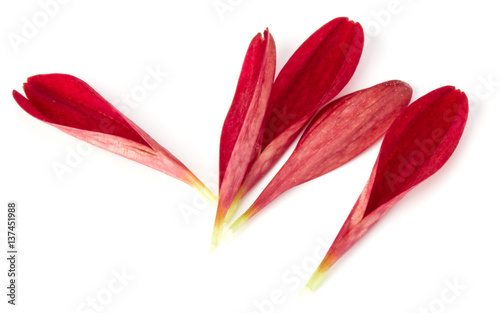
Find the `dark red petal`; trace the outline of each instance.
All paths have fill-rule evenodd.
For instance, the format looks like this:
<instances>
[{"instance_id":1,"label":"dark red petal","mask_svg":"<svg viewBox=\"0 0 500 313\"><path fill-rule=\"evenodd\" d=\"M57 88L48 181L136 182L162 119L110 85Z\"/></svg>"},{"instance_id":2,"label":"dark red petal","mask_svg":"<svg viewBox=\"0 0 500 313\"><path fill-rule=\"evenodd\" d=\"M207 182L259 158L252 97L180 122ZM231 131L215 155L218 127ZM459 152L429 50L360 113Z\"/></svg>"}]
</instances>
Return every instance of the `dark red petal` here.
<instances>
[{"instance_id":1,"label":"dark red petal","mask_svg":"<svg viewBox=\"0 0 500 313\"><path fill-rule=\"evenodd\" d=\"M446 86L433 91L417 100L391 125L381 147L376 175L365 216L381 205L403 192L410 189L432 175L443 166L453 152L463 131L467 117L468 111L467 99L464 93L450 86Z\"/></svg>"},{"instance_id":2,"label":"dark red petal","mask_svg":"<svg viewBox=\"0 0 500 313\"><path fill-rule=\"evenodd\" d=\"M311 278L307 285L308 289L315 289L324 277L329 268L346 252L355 244L399 201L413 188L440 169L450 157L458 144L466 124L468 113L468 100L464 93L450 86L445 86L431 92L417 100L401 113L388 130L382 143L380 152L369 179L365 187L322 262Z\"/></svg>"},{"instance_id":3,"label":"dark red petal","mask_svg":"<svg viewBox=\"0 0 500 313\"><path fill-rule=\"evenodd\" d=\"M222 226L227 210L231 204L243 180L250 162L255 159L258 152L256 148L261 137L262 125L268 102L275 73L276 59L276 54L274 41L267 29L263 36L259 34L253 38L244 61L235 95L224 124L221 136L220 151L220 181L219 200L212 242L213 247L217 246L220 241Z\"/></svg>"},{"instance_id":4,"label":"dark red petal","mask_svg":"<svg viewBox=\"0 0 500 313\"><path fill-rule=\"evenodd\" d=\"M348 82L354 73L361 55L363 44L363 33L361 25L342 17L333 20L324 25L310 36L296 51L281 70L273 86L269 104L270 110L264 130L263 149L285 129L329 102L339 93Z\"/></svg>"},{"instance_id":5,"label":"dark red petal","mask_svg":"<svg viewBox=\"0 0 500 313\"><path fill-rule=\"evenodd\" d=\"M149 145L136 130L132 128L118 111L106 100L87 84L83 81L73 76L64 74L47 74L45 75L38 75L28 78L28 82L24 84L24 89L27 97L32 106L28 113L32 114L35 110L39 112L38 116L43 118L44 121L65 126L119 136L149 146ZM20 105L25 109L27 105Z\"/></svg>"}]
</instances>

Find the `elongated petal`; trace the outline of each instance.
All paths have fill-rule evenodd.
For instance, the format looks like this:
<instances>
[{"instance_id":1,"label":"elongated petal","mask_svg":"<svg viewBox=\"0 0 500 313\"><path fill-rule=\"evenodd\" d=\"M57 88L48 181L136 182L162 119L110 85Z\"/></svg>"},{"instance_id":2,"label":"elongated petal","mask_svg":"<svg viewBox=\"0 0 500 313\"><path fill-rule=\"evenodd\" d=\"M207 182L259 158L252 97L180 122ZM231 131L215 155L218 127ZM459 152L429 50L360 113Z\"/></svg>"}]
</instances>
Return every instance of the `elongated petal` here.
<instances>
[{"instance_id":1,"label":"elongated petal","mask_svg":"<svg viewBox=\"0 0 500 313\"><path fill-rule=\"evenodd\" d=\"M297 50L291 57L280 72L274 83L265 122L263 126L262 151L249 170L235 200L236 204L277 162L297 137L315 113L319 109L332 100L344 87L353 75L361 56L364 39L362 27L357 23L342 17L328 22L309 37ZM232 209L228 217L229 219L234 213L236 205Z\"/></svg>"},{"instance_id":2,"label":"elongated petal","mask_svg":"<svg viewBox=\"0 0 500 313\"><path fill-rule=\"evenodd\" d=\"M445 86L431 92L417 100L401 113L388 130L380 149L379 155L367 184L324 259L321 264L311 278L306 287L310 289L315 289L324 277L329 268L379 221L406 193L440 169L450 157L454 151L464 130L468 113L468 102L465 94L451 86Z\"/></svg>"},{"instance_id":3,"label":"elongated petal","mask_svg":"<svg viewBox=\"0 0 500 313\"><path fill-rule=\"evenodd\" d=\"M346 85L354 73L361 55L363 44L363 32L360 24L341 17L333 20L324 25L311 35L293 54L280 72L274 84L270 100L270 106L264 132L263 145L264 149L275 138L291 125L297 122L332 100Z\"/></svg>"},{"instance_id":4,"label":"elongated petal","mask_svg":"<svg viewBox=\"0 0 500 313\"><path fill-rule=\"evenodd\" d=\"M155 169L182 181L190 185L212 203L216 200L214 195L174 156L155 141L146 133L122 114L85 82L73 76L65 74L48 74L31 76L24 85L25 97L13 90L13 97L22 109L34 117L75 137L112 152Z\"/></svg>"},{"instance_id":5,"label":"elongated petal","mask_svg":"<svg viewBox=\"0 0 500 313\"><path fill-rule=\"evenodd\" d=\"M408 84L400 81L389 81L348 95L331 103L318 112L304 133L291 156L249 209L230 227L230 231L235 231L273 200L288 189L325 174L346 163L370 146L382 136L401 111L410 102L412 90Z\"/></svg>"},{"instance_id":6,"label":"elongated petal","mask_svg":"<svg viewBox=\"0 0 500 313\"><path fill-rule=\"evenodd\" d=\"M257 147L262 136L262 125L267 107L275 72L276 60L276 53L274 41L267 29L263 35L259 34L254 37L248 49L243 65L235 95L224 124L221 136L220 149L220 181L219 200L212 240L212 248L217 247L220 241L223 222L228 209L234 198L243 180L248 167L257 154Z\"/></svg>"}]
</instances>

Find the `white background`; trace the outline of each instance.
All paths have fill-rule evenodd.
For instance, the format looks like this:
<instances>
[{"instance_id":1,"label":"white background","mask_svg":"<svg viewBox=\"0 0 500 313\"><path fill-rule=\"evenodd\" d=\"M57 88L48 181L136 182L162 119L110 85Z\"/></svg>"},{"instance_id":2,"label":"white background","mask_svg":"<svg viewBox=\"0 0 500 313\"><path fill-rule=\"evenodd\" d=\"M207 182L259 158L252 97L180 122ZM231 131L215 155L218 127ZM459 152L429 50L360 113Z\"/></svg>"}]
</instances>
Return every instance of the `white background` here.
<instances>
[{"instance_id":1,"label":"white background","mask_svg":"<svg viewBox=\"0 0 500 313\"><path fill-rule=\"evenodd\" d=\"M350 1L220 0L232 9L218 14L213 0L179 1L61 1L48 18L39 1L4 2L0 5L1 37L0 113L1 141L1 220L0 312L242 312L450 312L499 312L500 277L498 184L500 67L499 18L492 1L478 0L462 6L457 1L403 0ZM326 281L314 295L299 296L300 289L325 250L347 216L367 180L379 149L380 141L356 159L332 173L291 190L272 203L214 255L208 254L215 209L202 203L188 186L160 173L100 149L84 150L77 140L32 118L17 106L11 95L12 88L21 91L22 83L31 75L56 72L68 73L84 79L181 160L216 192L220 130L234 91L248 43L254 35L268 27L276 40L279 69L310 33L337 16L347 16L363 25L367 41L359 67L342 94L392 79L402 79L414 87L413 100L442 85L454 85L466 92L472 105L466 131L454 155L442 170L409 193L377 226L333 267ZM6 306L7 265L5 252L6 204L15 199L19 206L18 307ZM150 69L169 73L130 107L119 98L137 93ZM246 199L241 209L248 207L272 175L268 176ZM71 171L57 177L53 164L70 165ZM24 37L22 30L37 17L36 31ZM114 277L124 270L128 278L122 283ZM15 34L26 39L17 45L10 40ZM455 282L462 286L455 294L448 286ZM81 159L66 159L80 148ZM94 309L87 303L97 298Z\"/></svg>"}]
</instances>

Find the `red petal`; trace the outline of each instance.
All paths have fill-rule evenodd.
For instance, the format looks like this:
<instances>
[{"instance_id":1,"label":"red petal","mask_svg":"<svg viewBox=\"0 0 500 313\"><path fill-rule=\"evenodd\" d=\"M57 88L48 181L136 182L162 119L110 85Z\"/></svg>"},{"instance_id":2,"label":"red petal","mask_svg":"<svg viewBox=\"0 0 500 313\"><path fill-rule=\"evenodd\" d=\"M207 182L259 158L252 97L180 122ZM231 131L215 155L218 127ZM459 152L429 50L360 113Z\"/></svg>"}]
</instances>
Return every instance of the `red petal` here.
<instances>
[{"instance_id":1,"label":"red petal","mask_svg":"<svg viewBox=\"0 0 500 313\"><path fill-rule=\"evenodd\" d=\"M239 137L244 126L245 120L252 118L256 113L261 114L264 112L255 112L256 108L251 106L256 104L260 96L257 91L264 88L268 88L270 86L263 86L264 70L272 71L274 79L275 59L275 47L274 40L268 30L266 29L264 36L257 34L252 40L248 48L242 68L233 101L228 112L221 132L220 149L219 174L219 187L221 186L228 165ZM253 132L258 134L260 131L261 124L252 124L245 127L253 126ZM255 157L255 151L252 149L249 153ZM253 111L249 112L250 107ZM268 69L265 67L272 67Z\"/></svg>"},{"instance_id":2,"label":"red petal","mask_svg":"<svg viewBox=\"0 0 500 313\"><path fill-rule=\"evenodd\" d=\"M369 180L327 254L307 285L311 289L315 289L331 266L376 224L391 208L413 188L440 169L453 153L459 141L465 126L468 114L468 102L465 94L451 86L445 86L431 92L417 100L401 113L388 130L382 143L379 155L372 172Z\"/></svg>"},{"instance_id":3,"label":"red petal","mask_svg":"<svg viewBox=\"0 0 500 313\"><path fill-rule=\"evenodd\" d=\"M436 172L449 158L453 152L463 131L468 113L467 99L465 94L448 85L433 91L417 100L393 124L382 145L375 179L365 214L365 216L381 205L403 192L410 189Z\"/></svg>"},{"instance_id":4,"label":"red petal","mask_svg":"<svg viewBox=\"0 0 500 313\"><path fill-rule=\"evenodd\" d=\"M31 103L36 105L36 109L43 116L44 121L80 129L93 131L115 135L132 140L144 145L149 145L130 125L116 109L85 82L73 76L62 74L49 74L47 75L38 75L28 78L28 82L24 84L24 89L27 97Z\"/></svg>"},{"instance_id":5,"label":"red petal","mask_svg":"<svg viewBox=\"0 0 500 313\"><path fill-rule=\"evenodd\" d=\"M248 49L244 62L235 95L224 124L221 136L220 151L220 179L219 202L212 240L212 247L219 245L222 226L227 210L232 202L237 191L242 182L250 162L255 159L257 152L256 148L261 137L261 129L268 102L275 73L276 55L274 40L267 29L263 36L259 34L254 37Z\"/></svg>"},{"instance_id":6,"label":"red petal","mask_svg":"<svg viewBox=\"0 0 500 313\"><path fill-rule=\"evenodd\" d=\"M296 51L291 57L280 72L273 86L270 101L270 115L265 126L263 144L263 149L285 129L332 100L343 88L348 82L354 73L361 55L363 44L363 32L360 24L341 17L333 20L324 25L311 35Z\"/></svg>"}]
</instances>

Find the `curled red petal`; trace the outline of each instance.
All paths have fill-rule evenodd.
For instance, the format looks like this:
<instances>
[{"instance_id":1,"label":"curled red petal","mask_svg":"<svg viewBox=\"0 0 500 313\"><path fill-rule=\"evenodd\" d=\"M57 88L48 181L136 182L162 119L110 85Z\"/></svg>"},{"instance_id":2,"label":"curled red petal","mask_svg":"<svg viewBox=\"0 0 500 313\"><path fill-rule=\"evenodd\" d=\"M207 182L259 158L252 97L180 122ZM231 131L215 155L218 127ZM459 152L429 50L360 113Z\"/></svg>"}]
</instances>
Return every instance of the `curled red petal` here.
<instances>
[{"instance_id":1,"label":"curled red petal","mask_svg":"<svg viewBox=\"0 0 500 313\"><path fill-rule=\"evenodd\" d=\"M149 145L141 136L124 118L114 107L87 84L83 81L73 76L64 74L48 74L29 77L23 87L26 95L29 101L19 105L29 113L43 121L79 129L105 133L118 136L135 141L143 145Z\"/></svg>"},{"instance_id":2,"label":"curled red petal","mask_svg":"<svg viewBox=\"0 0 500 313\"><path fill-rule=\"evenodd\" d=\"M365 213L367 215L386 202L403 192L410 189L433 174L444 165L453 152L463 131L468 113L468 108L466 95L453 87L447 86L435 90L422 97L406 110L405 114L398 118L391 127L391 131L384 140L381 150L375 179ZM414 116L418 116L411 124L407 121Z\"/></svg>"},{"instance_id":3,"label":"curled red petal","mask_svg":"<svg viewBox=\"0 0 500 313\"><path fill-rule=\"evenodd\" d=\"M107 150L155 169L182 181L190 185L211 203L216 202L215 197L186 166L155 141L146 133L121 113L84 81L71 75L63 74L46 74L29 77L24 86L26 97L13 90L13 97L22 109L34 117L59 129L75 137Z\"/></svg>"},{"instance_id":4,"label":"curled red petal","mask_svg":"<svg viewBox=\"0 0 500 313\"><path fill-rule=\"evenodd\" d=\"M446 86L435 90L418 99L401 113L388 130L381 145L380 152L369 179L363 191L322 262L311 278L307 285L308 289L315 289L322 280L330 267L374 226L389 210L413 188L439 170L451 156L457 146L465 127L468 114L468 100L464 93L452 86Z\"/></svg>"}]
</instances>

